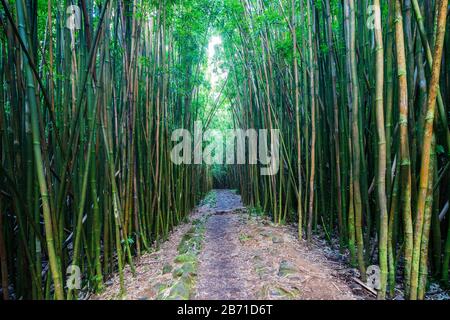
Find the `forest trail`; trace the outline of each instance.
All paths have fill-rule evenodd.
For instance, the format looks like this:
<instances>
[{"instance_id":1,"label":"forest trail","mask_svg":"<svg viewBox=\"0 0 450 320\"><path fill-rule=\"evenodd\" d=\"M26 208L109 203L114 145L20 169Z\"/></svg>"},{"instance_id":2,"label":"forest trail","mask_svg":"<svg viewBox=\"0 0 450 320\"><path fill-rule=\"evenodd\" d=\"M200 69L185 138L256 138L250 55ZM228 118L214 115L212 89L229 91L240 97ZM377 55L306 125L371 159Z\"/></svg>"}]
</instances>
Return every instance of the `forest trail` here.
<instances>
[{"instance_id":1,"label":"forest trail","mask_svg":"<svg viewBox=\"0 0 450 320\"><path fill-rule=\"evenodd\" d=\"M276 226L267 219L248 212L242 205L240 198L235 192L228 190L214 190L192 214L189 222L177 227L166 242L153 252L142 256L136 264L136 275L132 274L128 267L125 271L126 294L120 298L118 275L114 276L103 294L91 297L91 299L132 299L140 300L163 299L226 300L251 299L287 299L312 300L364 299L361 288L352 282L349 275L353 270L338 262L327 259L324 252L320 247L323 243L315 243L309 250L305 243L297 240L294 226Z\"/></svg>"},{"instance_id":2,"label":"forest trail","mask_svg":"<svg viewBox=\"0 0 450 320\"><path fill-rule=\"evenodd\" d=\"M223 190L216 193L216 203L213 214L206 223L206 230L204 247L199 257L199 266L198 279L196 289L196 299L214 299L218 300L225 299L254 299L248 285L248 280L241 275L247 274L239 250L239 238L235 235L239 235L239 217L235 214L238 209L242 208L242 204L239 197L234 193L228 190Z\"/></svg>"}]
</instances>

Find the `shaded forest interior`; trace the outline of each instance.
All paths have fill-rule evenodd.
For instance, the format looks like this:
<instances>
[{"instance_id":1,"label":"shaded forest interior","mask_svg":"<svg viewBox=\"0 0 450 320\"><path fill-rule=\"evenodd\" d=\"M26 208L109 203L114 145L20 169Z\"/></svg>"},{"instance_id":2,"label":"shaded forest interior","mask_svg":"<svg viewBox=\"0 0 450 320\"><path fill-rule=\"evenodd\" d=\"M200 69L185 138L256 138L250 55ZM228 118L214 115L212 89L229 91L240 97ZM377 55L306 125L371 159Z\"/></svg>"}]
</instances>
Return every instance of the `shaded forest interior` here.
<instances>
[{"instance_id":1,"label":"shaded forest interior","mask_svg":"<svg viewBox=\"0 0 450 320\"><path fill-rule=\"evenodd\" d=\"M367 282L367 267L377 265L380 271L379 299L394 297L398 288L406 299L423 299L431 282L449 287L450 238L449 189L450 126L450 37L447 0L161 0L0 0L0 255L2 299L81 299L86 291L101 292L113 272L122 278L125 264L134 269L134 259L166 239L173 227L180 224L213 186L238 190L246 206L271 217L276 224L297 224L299 238L310 241L315 233L324 234L327 240L338 239L341 252L348 254L348 263L359 269L361 281ZM280 171L274 176L261 175L261 165L176 165L171 161L172 131L182 128L193 132L196 120L217 131L232 129L278 129L280 133ZM66 280L77 267L82 275L81 290L66 287Z\"/></svg>"}]
</instances>

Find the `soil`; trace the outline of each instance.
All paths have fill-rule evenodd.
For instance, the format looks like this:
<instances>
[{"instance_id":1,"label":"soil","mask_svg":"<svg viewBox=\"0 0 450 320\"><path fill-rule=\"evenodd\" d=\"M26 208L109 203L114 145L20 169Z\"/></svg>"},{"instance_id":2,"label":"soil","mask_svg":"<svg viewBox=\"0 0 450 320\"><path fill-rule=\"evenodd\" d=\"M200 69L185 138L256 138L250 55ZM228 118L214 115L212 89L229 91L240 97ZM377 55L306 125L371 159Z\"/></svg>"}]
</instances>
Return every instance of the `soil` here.
<instances>
[{"instance_id":1,"label":"soil","mask_svg":"<svg viewBox=\"0 0 450 320\"><path fill-rule=\"evenodd\" d=\"M343 263L329 258L322 242L315 240L312 246L307 246L306 242L297 240L294 226L277 226L264 217L250 214L243 206L239 195L230 190L213 190L215 200L200 206L191 214L190 221L176 228L165 242L153 252L141 256L136 264L136 275L132 274L128 267L125 271L125 279L126 295L120 296L118 275L109 280L109 285L103 294L90 297L93 299L135 299L139 300L156 299L238 300L247 299L343 300L372 299L365 290L351 279L354 272ZM184 265L176 264L180 259L180 245L195 226L199 225L199 221L204 221L196 236L202 236L201 245L195 252L195 261L188 263L196 268L181 276L169 271L178 267L184 270Z\"/></svg>"}]
</instances>

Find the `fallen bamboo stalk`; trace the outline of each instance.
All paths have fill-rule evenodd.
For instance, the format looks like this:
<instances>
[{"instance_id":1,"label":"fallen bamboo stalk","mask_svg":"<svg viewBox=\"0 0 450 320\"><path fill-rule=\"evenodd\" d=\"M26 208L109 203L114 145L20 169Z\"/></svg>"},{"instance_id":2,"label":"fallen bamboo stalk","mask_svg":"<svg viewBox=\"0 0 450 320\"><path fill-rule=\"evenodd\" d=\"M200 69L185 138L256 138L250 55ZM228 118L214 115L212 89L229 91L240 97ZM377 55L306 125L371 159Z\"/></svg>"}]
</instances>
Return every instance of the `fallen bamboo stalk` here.
<instances>
[{"instance_id":1,"label":"fallen bamboo stalk","mask_svg":"<svg viewBox=\"0 0 450 320\"><path fill-rule=\"evenodd\" d=\"M352 277L352 280L368 291L370 293L374 295L375 296L377 296L377 292L373 289L368 286L360 280L358 278Z\"/></svg>"}]
</instances>

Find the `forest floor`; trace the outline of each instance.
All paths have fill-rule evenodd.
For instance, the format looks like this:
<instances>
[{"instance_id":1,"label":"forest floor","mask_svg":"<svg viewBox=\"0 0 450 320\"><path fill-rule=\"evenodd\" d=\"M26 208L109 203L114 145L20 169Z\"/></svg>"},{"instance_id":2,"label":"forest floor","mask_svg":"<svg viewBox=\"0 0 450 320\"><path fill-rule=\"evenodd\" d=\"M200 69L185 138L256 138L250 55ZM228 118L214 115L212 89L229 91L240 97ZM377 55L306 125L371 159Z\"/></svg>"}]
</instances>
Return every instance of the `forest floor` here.
<instances>
[{"instance_id":1,"label":"forest floor","mask_svg":"<svg viewBox=\"0 0 450 320\"><path fill-rule=\"evenodd\" d=\"M177 227L170 235L168 239L152 252L141 256L136 262L136 272L133 276L128 266L125 270L125 280L126 294L120 297L118 274L108 281L106 290L100 295L91 296L90 299L120 299L141 300L164 299L208 299L217 300L262 299L347 300L370 299L374 298L363 287L354 282L355 270L348 267L342 262L328 258L323 243L316 238L309 248L306 243L297 239L295 226L277 226L265 218L250 213L242 205L239 195L229 190L214 190L206 198L200 206L196 208L189 218L188 222Z\"/></svg>"}]
</instances>

